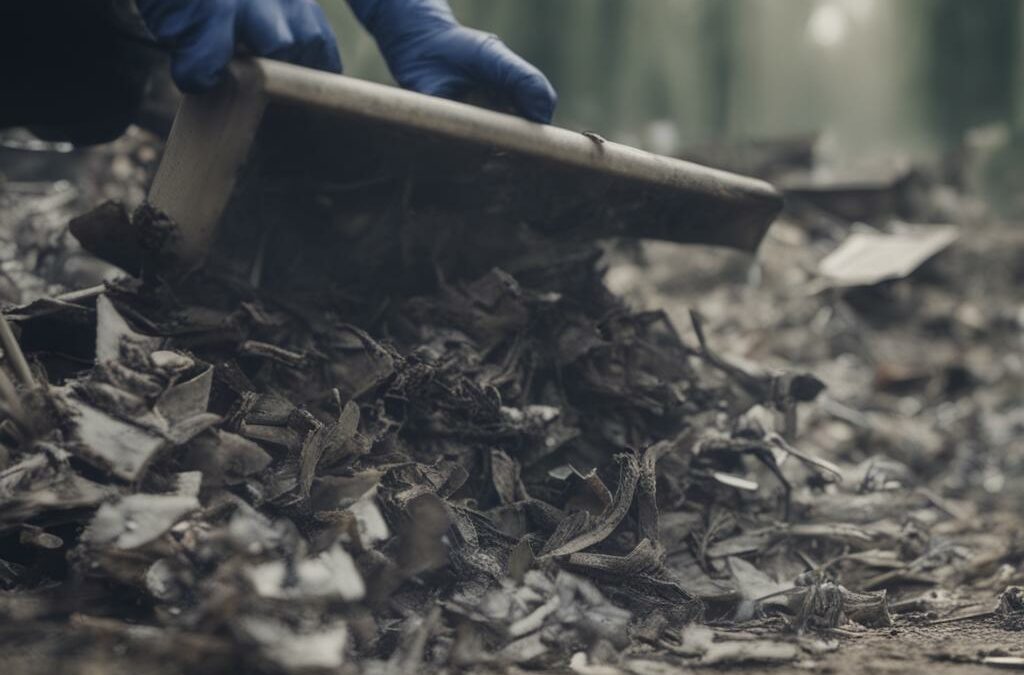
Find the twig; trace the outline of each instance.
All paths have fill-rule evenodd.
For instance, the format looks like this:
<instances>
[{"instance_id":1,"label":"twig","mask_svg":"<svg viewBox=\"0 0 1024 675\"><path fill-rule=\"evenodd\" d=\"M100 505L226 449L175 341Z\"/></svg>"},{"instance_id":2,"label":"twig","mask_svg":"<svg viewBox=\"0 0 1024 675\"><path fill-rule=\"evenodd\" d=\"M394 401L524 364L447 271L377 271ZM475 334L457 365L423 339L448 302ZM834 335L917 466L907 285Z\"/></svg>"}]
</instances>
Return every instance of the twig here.
<instances>
[{"instance_id":1,"label":"twig","mask_svg":"<svg viewBox=\"0 0 1024 675\"><path fill-rule=\"evenodd\" d=\"M842 637L849 638L859 638L863 637L863 634L835 627L830 628L826 631L830 634L835 635Z\"/></svg>"},{"instance_id":2,"label":"twig","mask_svg":"<svg viewBox=\"0 0 1024 675\"><path fill-rule=\"evenodd\" d=\"M872 425L869 417L863 413L852 408L831 397L826 394L820 398L819 404L822 410L835 418L845 422L861 429L871 429Z\"/></svg>"},{"instance_id":3,"label":"twig","mask_svg":"<svg viewBox=\"0 0 1024 675\"><path fill-rule=\"evenodd\" d=\"M808 569L808 571L815 570L819 569L820 565L810 558L810 556L803 551L798 549L796 552L797 558L798 556Z\"/></svg>"},{"instance_id":4,"label":"twig","mask_svg":"<svg viewBox=\"0 0 1024 675\"><path fill-rule=\"evenodd\" d=\"M752 602L759 603L763 603L764 601L803 590L803 587L791 586L790 587L780 590L755 598Z\"/></svg>"},{"instance_id":5,"label":"twig","mask_svg":"<svg viewBox=\"0 0 1024 675\"><path fill-rule=\"evenodd\" d=\"M24 408L22 404L20 396L17 391L14 384L8 375L6 371L0 368L0 397L6 405L10 415L15 418L19 424L24 424L26 417Z\"/></svg>"},{"instance_id":6,"label":"twig","mask_svg":"<svg viewBox=\"0 0 1024 675\"><path fill-rule=\"evenodd\" d=\"M826 460L806 454L795 447L779 434L771 434L765 439L769 444L773 444L786 453L794 457L801 462L817 469L821 472L831 474L839 483L843 483L843 477L842 470L836 465Z\"/></svg>"},{"instance_id":7,"label":"twig","mask_svg":"<svg viewBox=\"0 0 1024 675\"><path fill-rule=\"evenodd\" d=\"M955 520L963 522L968 520L969 516L961 509L948 500L942 497L930 489L922 487L916 490L918 494L924 497L936 508Z\"/></svg>"},{"instance_id":8,"label":"twig","mask_svg":"<svg viewBox=\"0 0 1024 675\"><path fill-rule=\"evenodd\" d=\"M930 626L966 621L990 618L996 614L994 611L983 611L970 614L944 618L928 622L926 625Z\"/></svg>"},{"instance_id":9,"label":"twig","mask_svg":"<svg viewBox=\"0 0 1024 675\"><path fill-rule=\"evenodd\" d=\"M92 299L102 294L107 289L106 284L100 284L98 285L64 293L56 296L53 299L60 302L74 303L83 300Z\"/></svg>"},{"instance_id":10,"label":"twig","mask_svg":"<svg viewBox=\"0 0 1024 675\"><path fill-rule=\"evenodd\" d=\"M907 581L933 585L939 583L933 578L916 573L912 570L910 564L905 566L885 572L870 578L862 583L861 586L864 590L871 590L890 582L899 579Z\"/></svg>"},{"instance_id":11,"label":"twig","mask_svg":"<svg viewBox=\"0 0 1024 675\"><path fill-rule=\"evenodd\" d=\"M25 387L34 389L35 381L23 352L14 335L6 318L0 313L0 342L15 373Z\"/></svg>"},{"instance_id":12,"label":"twig","mask_svg":"<svg viewBox=\"0 0 1024 675\"><path fill-rule=\"evenodd\" d=\"M79 303L93 299L102 294L108 287L104 284L71 291L41 300L47 300L53 304L47 307L36 308L26 314L20 314L15 311L10 312L10 316L18 318L39 318L59 313L69 307L82 307Z\"/></svg>"}]
</instances>

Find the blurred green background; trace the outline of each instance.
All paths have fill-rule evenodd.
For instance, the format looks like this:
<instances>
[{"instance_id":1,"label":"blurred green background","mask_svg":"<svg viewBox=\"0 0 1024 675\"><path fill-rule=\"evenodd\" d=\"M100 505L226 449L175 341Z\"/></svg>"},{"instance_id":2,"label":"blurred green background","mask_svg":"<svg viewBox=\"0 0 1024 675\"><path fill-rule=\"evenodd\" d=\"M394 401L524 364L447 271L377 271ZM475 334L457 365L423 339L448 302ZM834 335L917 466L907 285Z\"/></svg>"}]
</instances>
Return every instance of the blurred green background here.
<instances>
[{"instance_id":1,"label":"blurred green background","mask_svg":"<svg viewBox=\"0 0 1024 675\"><path fill-rule=\"evenodd\" d=\"M452 0L456 12L465 24L492 31L547 73L560 92L559 125L588 130L664 152L707 142L782 138L824 132L826 151L853 158L897 151L914 155L931 154L959 143L966 129L995 122L1015 125L1024 119L1024 52L1021 43L1024 0ZM337 26L348 73L387 82L387 74L373 44L351 17L344 0L320 0Z\"/></svg>"}]
</instances>

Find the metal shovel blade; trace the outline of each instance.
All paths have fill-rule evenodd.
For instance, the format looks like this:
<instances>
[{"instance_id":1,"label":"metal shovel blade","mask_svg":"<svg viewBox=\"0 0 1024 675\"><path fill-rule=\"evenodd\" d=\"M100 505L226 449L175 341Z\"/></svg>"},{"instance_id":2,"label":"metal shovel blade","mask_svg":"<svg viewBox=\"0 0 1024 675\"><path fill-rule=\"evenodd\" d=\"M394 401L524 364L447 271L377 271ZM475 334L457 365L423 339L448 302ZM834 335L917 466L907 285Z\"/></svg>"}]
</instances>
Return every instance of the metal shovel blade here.
<instances>
[{"instance_id":1,"label":"metal shovel blade","mask_svg":"<svg viewBox=\"0 0 1024 675\"><path fill-rule=\"evenodd\" d=\"M432 233L457 221L467 236L497 228L508 231L524 227L556 237L636 237L755 250L783 203L779 194L768 183L625 147L588 134L532 123L513 116L369 82L262 59L236 60L226 81L214 94L187 97L179 111L149 200L176 222L180 230L173 244L176 259L190 268L214 258L236 262L309 255L331 260L336 268L348 258L387 255L389 246L428 252ZM496 238L489 233L483 247Z\"/></svg>"}]
</instances>

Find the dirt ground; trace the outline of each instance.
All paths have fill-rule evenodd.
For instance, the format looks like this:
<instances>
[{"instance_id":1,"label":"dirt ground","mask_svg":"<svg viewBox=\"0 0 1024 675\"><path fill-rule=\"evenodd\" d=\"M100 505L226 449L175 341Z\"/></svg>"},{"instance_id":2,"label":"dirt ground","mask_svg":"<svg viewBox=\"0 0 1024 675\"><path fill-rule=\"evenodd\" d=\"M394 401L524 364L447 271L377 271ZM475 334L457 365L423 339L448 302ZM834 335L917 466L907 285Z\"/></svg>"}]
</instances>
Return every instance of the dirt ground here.
<instances>
[{"instance_id":1,"label":"dirt ground","mask_svg":"<svg viewBox=\"0 0 1024 675\"><path fill-rule=\"evenodd\" d=\"M992 665L978 665L978 661L986 657L1021 656L1024 652L1024 642L1018 632L1004 630L989 619L934 626L901 626L899 622L891 630L868 633L861 637L843 639L839 650L814 666L815 672L852 673L981 673L1002 668Z\"/></svg>"}]
</instances>

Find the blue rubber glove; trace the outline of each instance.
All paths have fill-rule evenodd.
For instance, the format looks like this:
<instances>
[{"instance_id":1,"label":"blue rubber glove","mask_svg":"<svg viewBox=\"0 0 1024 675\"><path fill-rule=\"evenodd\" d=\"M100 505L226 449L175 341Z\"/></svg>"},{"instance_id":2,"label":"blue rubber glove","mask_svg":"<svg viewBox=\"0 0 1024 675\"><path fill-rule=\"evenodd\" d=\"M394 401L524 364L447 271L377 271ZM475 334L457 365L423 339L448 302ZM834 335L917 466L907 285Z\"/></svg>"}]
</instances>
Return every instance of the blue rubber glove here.
<instances>
[{"instance_id":1,"label":"blue rubber glove","mask_svg":"<svg viewBox=\"0 0 1024 675\"><path fill-rule=\"evenodd\" d=\"M152 35L172 49L172 76L181 90L190 93L205 91L216 85L239 46L246 48L250 53L332 72L341 72L342 65L334 34L320 6L313 0L136 0L141 15Z\"/></svg>"},{"instance_id":2,"label":"blue rubber glove","mask_svg":"<svg viewBox=\"0 0 1024 675\"><path fill-rule=\"evenodd\" d=\"M548 80L540 71L513 52L494 35L467 28L459 24L445 0L348 0L355 14L377 41L395 79L401 86L423 93L449 98L460 98L474 90L482 89L512 104L522 116L545 124L551 121L557 102L557 94Z\"/></svg>"}]
</instances>

